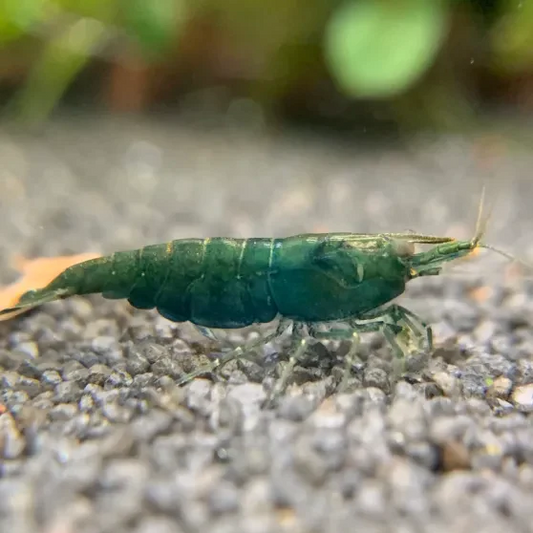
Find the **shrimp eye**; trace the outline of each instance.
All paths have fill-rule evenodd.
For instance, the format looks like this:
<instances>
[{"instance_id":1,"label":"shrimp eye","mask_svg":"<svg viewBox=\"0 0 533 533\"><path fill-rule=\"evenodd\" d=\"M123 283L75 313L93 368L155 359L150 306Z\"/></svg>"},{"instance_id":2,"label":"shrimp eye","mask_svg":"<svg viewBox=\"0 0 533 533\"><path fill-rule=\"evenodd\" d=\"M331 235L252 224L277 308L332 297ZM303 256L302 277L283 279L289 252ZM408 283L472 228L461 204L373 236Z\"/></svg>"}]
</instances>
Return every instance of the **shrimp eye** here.
<instances>
[{"instance_id":1,"label":"shrimp eye","mask_svg":"<svg viewBox=\"0 0 533 533\"><path fill-rule=\"evenodd\" d=\"M415 247L414 243L402 240L394 240L392 244L394 250L398 256L403 257L408 257L414 255L415 251Z\"/></svg>"}]
</instances>

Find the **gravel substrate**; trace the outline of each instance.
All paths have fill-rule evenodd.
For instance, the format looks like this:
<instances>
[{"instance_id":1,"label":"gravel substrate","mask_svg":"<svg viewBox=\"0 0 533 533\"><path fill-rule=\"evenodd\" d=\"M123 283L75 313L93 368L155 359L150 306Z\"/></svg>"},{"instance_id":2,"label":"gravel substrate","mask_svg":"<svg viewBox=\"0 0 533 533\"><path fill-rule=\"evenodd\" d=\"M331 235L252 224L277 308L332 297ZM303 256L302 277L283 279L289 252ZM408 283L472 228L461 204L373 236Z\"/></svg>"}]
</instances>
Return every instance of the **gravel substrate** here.
<instances>
[{"instance_id":1,"label":"gravel substrate","mask_svg":"<svg viewBox=\"0 0 533 533\"><path fill-rule=\"evenodd\" d=\"M8 533L178 533L363 532L500 533L533 532L533 284L518 267L486 251L470 261L463 261L440 278L415 280L399 301L433 324L437 348L430 361L420 355L409 359L406 379L391 384L391 355L379 334L363 336L360 360L345 394L335 393L347 347L344 342L313 345L305 366L296 368L290 388L270 410L262 407L287 347L287 339L266 346L259 363L234 365L226 370L227 382L198 379L180 389L174 380L215 352L257 335L261 328L221 333L222 345L216 347L187 324L173 324L153 312L133 310L126 302L107 301L98 296L79 297L49 305L0 326L0 531ZM409 146L360 147L357 142L294 136L269 137L225 129L195 128L171 121L135 122L80 118L57 121L35 136L0 131L0 282L13 282L12 257L115 251L183 237L287 235L305 231L415 231L468 238L473 231L481 185L487 182L489 198L497 200L486 240L532 261L533 153L499 145L497 150L456 138L425 140Z\"/></svg>"}]
</instances>

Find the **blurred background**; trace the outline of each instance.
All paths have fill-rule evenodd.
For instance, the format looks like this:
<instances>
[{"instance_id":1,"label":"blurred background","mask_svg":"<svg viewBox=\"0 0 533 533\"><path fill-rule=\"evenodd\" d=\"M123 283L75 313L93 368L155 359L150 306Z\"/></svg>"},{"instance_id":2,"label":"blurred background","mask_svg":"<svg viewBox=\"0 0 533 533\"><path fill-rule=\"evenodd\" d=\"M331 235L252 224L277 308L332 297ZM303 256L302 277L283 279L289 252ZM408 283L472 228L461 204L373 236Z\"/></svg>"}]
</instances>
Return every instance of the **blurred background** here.
<instances>
[{"instance_id":1,"label":"blurred background","mask_svg":"<svg viewBox=\"0 0 533 533\"><path fill-rule=\"evenodd\" d=\"M189 111L230 115L243 124L275 124L281 121L373 134L395 131L408 132L426 127L467 132L485 123L488 114L505 110L507 115L531 116L533 105L533 3L529 0L317 0L311 3L301 0L225 0L0 0L0 79L4 118L35 124L41 123L62 106L116 113L136 113Z\"/></svg>"},{"instance_id":2,"label":"blurred background","mask_svg":"<svg viewBox=\"0 0 533 533\"><path fill-rule=\"evenodd\" d=\"M528 223L533 114L533 0L365 0L225 0L0 0L0 166L1 266L14 251L27 255L123 249L174 238L225 234L237 237L283 235L301 231L421 231L470 236L482 184L494 179L505 192L491 226L495 238L502 227L514 245L528 236L518 226Z\"/></svg>"}]
</instances>

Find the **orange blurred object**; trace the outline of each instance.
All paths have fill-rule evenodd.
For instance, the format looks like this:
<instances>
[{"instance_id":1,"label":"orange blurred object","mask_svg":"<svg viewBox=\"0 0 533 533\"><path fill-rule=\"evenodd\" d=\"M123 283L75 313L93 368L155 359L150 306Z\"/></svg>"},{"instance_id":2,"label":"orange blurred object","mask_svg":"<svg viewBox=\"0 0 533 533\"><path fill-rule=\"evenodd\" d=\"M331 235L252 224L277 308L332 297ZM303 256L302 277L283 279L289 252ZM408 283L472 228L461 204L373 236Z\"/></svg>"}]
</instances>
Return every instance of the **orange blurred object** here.
<instances>
[{"instance_id":1,"label":"orange blurred object","mask_svg":"<svg viewBox=\"0 0 533 533\"><path fill-rule=\"evenodd\" d=\"M13 283L0 289L0 309L5 309L16 305L22 295L29 290L43 288L68 267L95 258L101 257L100 254L91 253L79 254L79 255L44 258L39 258L30 260L20 257L14 258L14 266L22 275L20 279ZM1 316L0 320L8 320L28 310L21 310Z\"/></svg>"},{"instance_id":2,"label":"orange blurred object","mask_svg":"<svg viewBox=\"0 0 533 533\"><path fill-rule=\"evenodd\" d=\"M473 289L469 291L470 298L479 303L485 302L493 295L494 291L491 287L487 286L482 286Z\"/></svg>"}]
</instances>

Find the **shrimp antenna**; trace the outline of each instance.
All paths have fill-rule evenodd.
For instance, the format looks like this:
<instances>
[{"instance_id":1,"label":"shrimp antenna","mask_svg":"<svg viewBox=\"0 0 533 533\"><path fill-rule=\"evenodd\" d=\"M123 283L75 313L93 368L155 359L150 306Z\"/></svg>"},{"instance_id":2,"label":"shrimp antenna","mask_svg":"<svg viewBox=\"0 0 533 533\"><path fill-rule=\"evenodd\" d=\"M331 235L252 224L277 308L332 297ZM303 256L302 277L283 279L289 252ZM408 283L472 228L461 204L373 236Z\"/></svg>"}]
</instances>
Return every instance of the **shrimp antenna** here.
<instances>
[{"instance_id":1,"label":"shrimp antenna","mask_svg":"<svg viewBox=\"0 0 533 533\"><path fill-rule=\"evenodd\" d=\"M485 203L485 194L486 188L484 185L482 188L481 196L478 209L478 214L476 224L475 234L472 242L473 248L479 245L481 240L485 234L492 214L492 204L489 208L488 212L484 217L483 214Z\"/></svg>"},{"instance_id":2,"label":"shrimp antenna","mask_svg":"<svg viewBox=\"0 0 533 533\"><path fill-rule=\"evenodd\" d=\"M481 243L481 240L484 236L488 227L488 223L492 215L493 205L490 205L488 211L484 217L483 214L485 203L485 195L486 187L483 186L479 205L474 238L472 240L473 249L477 247L490 250L500 255L513 262L516 262L533 271L533 266L523 260L520 259L507 252L488 244Z\"/></svg>"}]
</instances>

